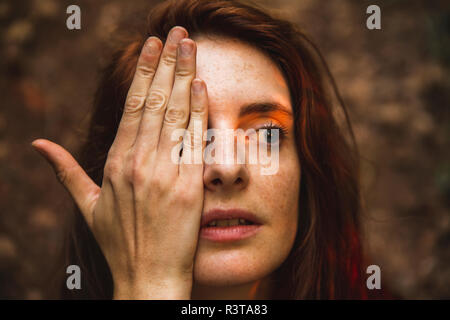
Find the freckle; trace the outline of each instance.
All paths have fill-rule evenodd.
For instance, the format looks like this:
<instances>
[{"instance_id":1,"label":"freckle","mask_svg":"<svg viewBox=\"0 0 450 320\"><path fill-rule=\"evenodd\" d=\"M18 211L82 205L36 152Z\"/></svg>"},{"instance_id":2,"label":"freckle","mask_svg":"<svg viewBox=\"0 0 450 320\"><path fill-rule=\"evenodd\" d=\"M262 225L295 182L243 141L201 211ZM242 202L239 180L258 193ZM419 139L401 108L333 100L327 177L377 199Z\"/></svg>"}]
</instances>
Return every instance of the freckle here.
<instances>
[{"instance_id":1,"label":"freckle","mask_svg":"<svg viewBox=\"0 0 450 320\"><path fill-rule=\"evenodd\" d=\"M245 61L243 69L247 71L248 70L253 70L254 68L253 69L253 64L246 62Z\"/></svg>"}]
</instances>

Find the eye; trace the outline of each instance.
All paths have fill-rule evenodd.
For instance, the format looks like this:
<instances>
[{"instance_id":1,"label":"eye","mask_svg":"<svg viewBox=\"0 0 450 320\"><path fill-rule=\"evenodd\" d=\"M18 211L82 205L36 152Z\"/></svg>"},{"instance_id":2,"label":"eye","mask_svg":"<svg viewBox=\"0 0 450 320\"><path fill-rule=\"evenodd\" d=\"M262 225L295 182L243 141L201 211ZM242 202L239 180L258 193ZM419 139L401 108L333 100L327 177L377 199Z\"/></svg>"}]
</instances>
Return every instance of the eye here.
<instances>
[{"instance_id":1,"label":"eye","mask_svg":"<svg viewBox=\"0 0 450 320\"><path fill-rule=\"evenodd\" d=\"M273 145L277 144L279 141L279 132L277 128L270 128L268 129L262 129L262 135L260 132L260 137L262 136L264 140L265 143Z\"/></svg>"},{"instance_id":2,"label":"eye","mask_svg":"<svg viewBox=\"0 0 450 320\"><path fill-rule=\"evenodd\" d=\"M286 136L286 130L284 127L274 124L271 122L269 123L264 125L262 128L258 129L259 133L259 137L263 139L265 143L271 145L275 145L279 144L282 139Z\"/></svg>"}]
</instances>

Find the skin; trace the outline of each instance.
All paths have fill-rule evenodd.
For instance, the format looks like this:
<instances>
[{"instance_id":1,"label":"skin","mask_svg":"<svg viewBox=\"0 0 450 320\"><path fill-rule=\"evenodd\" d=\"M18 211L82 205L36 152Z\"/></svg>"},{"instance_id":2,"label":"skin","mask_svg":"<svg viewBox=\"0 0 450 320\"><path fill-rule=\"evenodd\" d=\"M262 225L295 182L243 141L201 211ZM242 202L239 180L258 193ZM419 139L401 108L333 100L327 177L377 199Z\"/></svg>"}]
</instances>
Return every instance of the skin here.
<instances>
[{"instance_id":1,"label":"skin","mask_svg":"<svg viewBox=\"0 0 450 320\"><path fill-rule=\"evenodd\" d=\"M197 46L197 75L208 84L209 128L258 129L268 123L280 124L288 129L287 137L281 141L278 172L274 175L260 175L260 165L236 164L232 165L206 164L204 172L205 197L204 204L204 212L214 208L243 208L256 214L264 222L261 231L252 237L233 243L216 243L200 238L196 256L194 274L195 282L193 298L251 298L252 292L260 279L268 280L268 276L283 262L291 250L296 233L297 221L300 167L294 141L292 117L283 112L277 111L266 113L256 112L240 117L241 107L249 104L268 101L282 105L287 112L292 112L288 86L281 73L271 60L257 49L235 39L199 37L195 39ZM220 179L220 184L213 184L214 179ZM262 290L258 290L259 297L263 295Z\"/></svg>"},{"instance_id":2,"label":"skin","mask_svg":"<svg viewBox=\"0 0 450 320\"><path fill-rule=\"evenodd\" d=\"M63 147L44 139L35 140L32 144L52 165L60 181L67 189L80 209L100 246L109 265L113 278L115 299L144 299L239 298L263 297L270 288L265 284L275 269L284 261L291 249L296 234L300 167L296 153L293 134L289 91L281 74L270 59L255 49L236 40L199 38L194 42L183 27L175 27L171 31L165 45L156 37L150 37L142 49L116 137L108 154L101 188L93 182L75 160ZM284 126L287 131L286 138L281 140L279 170L275 175L261 176L258 165L178 164L171 162L171 150L178 143L170 139L173 130L188 128L192 133L194 120L201 122L203 131L209 128L258 129L269 122ZM250 238L226 244L218 244L199 237L201 215L211 208L244 208L259 217L263 223L259 233ZM239 117L242 105L269 100L279 104L284 111L254 112ZM205 148L205 141L193 139L190 143L185 142L184 149ZM190 53L183 51L184 47L191 47Z\"/></svg>"}]
</instances>

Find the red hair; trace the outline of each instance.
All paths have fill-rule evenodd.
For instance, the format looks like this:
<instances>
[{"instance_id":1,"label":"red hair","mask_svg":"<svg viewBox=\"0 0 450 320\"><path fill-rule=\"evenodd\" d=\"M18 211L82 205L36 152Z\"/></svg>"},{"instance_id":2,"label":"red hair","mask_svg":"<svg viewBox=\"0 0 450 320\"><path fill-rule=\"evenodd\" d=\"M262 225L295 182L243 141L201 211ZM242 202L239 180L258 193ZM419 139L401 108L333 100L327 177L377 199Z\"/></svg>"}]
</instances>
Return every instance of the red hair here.
<instances>
[{"instance_id":1,"label":"red hair","mask_svg":"<svg viewBox=\"0 0 450 320\"><path fill-rule=\"evenodd\" d=\"M164 42L169 31L176 24L187 29L191 37L202 34L225 36L238 39L253 46L268 55L283 73L290 90L294 116L296 144L302 169L299 208L299 225L294 246L288 258L277 271L277 283L273 298L296 299L366 298L359 217L360 213L360 198L358 154L345 108L323 58L311 40L293 24L272 16L255 5L233 0L179 0L163 2L153 9L143 30L131 38L115 52L109 64L104 70L97 92L87 142L82 146L80 163L95 182L101 185L106 156L115 136L140 50L145 40L152 35L158 37ZM112 280L107 264L96 242L80 213L76 209L67 244L67 264L77 264L84 270L85 280L84 289L74 293L63 287L63 297L69 297L76 293L76 298L112 298ZM337 123L333 114L334 108L341 108L347 120L344 126L350 133L350 139L346 139L343 129ZM335 106L331 101L331 92L337 97L339 103Z\"/></svg>"}]
</instances>

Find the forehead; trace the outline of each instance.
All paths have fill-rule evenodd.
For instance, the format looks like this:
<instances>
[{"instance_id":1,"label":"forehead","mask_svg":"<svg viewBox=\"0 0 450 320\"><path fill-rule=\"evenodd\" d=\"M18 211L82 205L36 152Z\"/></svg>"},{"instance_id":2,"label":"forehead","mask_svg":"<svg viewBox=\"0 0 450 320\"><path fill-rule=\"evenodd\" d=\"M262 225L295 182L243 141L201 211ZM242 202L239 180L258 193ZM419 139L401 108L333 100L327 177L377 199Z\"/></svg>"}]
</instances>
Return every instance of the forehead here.
<instances>
[{"instance_id":1,"label":"forehead","mask_svg":"<svg viewBox=\"0 0 450 320\"><path fill-rule=\"evenodd\" d=\"M209 116L224 114L229 115L237 115L241 106L252 103L263 101L269 101L278 103L291 110L290 95L288 86L281 72L270 58L256 48L235 39L218 37L207 37L201 36L193 39L197 42L197 76L205 81L208 89L209 103Z\"/></svg>"}]
</instances>

